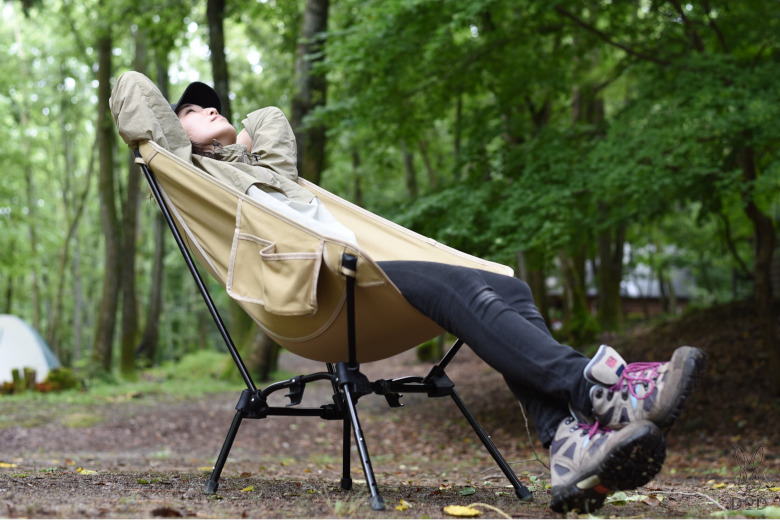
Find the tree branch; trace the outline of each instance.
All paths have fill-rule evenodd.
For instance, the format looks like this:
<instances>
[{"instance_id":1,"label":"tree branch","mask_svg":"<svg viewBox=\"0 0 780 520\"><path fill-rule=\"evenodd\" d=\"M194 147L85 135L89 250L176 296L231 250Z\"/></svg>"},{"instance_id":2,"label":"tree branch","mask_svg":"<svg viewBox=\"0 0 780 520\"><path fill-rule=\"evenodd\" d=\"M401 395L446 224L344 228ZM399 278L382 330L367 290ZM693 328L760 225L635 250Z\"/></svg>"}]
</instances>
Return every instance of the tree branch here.
<instances>
[{"instance_id":1,"label":"tree branch","mask_svg":"<svg viewBox=\"0 0 780 520\"><path fill-rule=\"evenodd\" d=\"M669 0L671 4L672 4L682 20L687 32L691 38L695 49L701 54L705 51L703 43L698 33L693 26L689 18L687 17L685 12L678 0Z\"/></svg>"},{"instance_id":2,"label":"tree branch","mask_svg":"<svg viewBox=\"0 0 780 520\"><path fill-rule=\"evenodd\" d=\"M662 65L670 65L671 63L665 60L654 57L635 50L614 40L607 34L574 15L574 14L559 6L556 6L555 9L560 15L570 19L581 27L595 34L601 39L609 44L622 50L627 53L643 60Z\"/></svg>"},{"instance_id":3,"label":"tree branch","mask_svg":"<svg viewBox=\"0 0 780 520\"><path fill-rule=\"evenodd\" d=\"M703 4L707 17L709 21L709 25L715 33L725 54L730 54L730 49L726 41L724 36L719 27L716 23L714 18L712 18L711 13L711 7L708 1L704 0Z\"/></svg>"},{"instance_id":4,"label":"tree branch","mask_svg":"<svg viewBox=\"0 0 780 520\"><path fill-rule=\"evenodd\" d=\"M751 271L739 254L733 239L730 223L726 215L722 211L718 211L718 215L723 223L724 227L724 235L727 247L742 273L743 279L752 279Z\"/></svg>"}]
</instances>

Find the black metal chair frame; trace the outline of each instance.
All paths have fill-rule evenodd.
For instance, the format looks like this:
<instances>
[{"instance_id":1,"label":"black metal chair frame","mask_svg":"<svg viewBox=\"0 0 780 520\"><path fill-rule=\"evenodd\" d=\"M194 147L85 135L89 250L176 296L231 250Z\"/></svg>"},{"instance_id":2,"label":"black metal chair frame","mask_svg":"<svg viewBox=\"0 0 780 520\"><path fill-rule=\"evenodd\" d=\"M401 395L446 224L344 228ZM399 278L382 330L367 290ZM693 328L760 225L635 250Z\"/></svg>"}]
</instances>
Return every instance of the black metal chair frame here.
<instances>
[{"instance_id":1,"label":"black metal chair frame","mask_svg":"<svg viewBox=\"0 0 780 520\"><path fill-rule=\"evenodd\" d=\"M521 482L455 390L454 385L444 370L463 345L462 340L457 340L437 365L424 377L412 376L388 380L382 379L371 382L360 370L356 355L355 326L355 278L357 258L346 253L342 260L342 272L346 278L348 345L348 360L336 363L325 363L327 371L298 376L271 384L262 389L257 388L240 356L166 204L154 174L141 159L140 165L152 192L228 350L246 385L239 398L233 420L209 479L202 490L207 494L217 493L219 479L243 419L262 419L271 416L304 416L343 421L343 467L340 485L345 491L352 488L350 465L351 437L354 430L356 446L370 495L370 505L375 510L384 510L384 502L379 492L356 408L358 398L372 393L384 396L390 407L401 407L402 393L424 393L431 397L450 396L511 484L520 501L532 501L533 495ZM316 408L300 407L306 384L322 380L330 381L334 392L333 402ZM267 402L268 396L283 389L289 391L285 395L290 401L285 407L269 406ZM134 150L135 156L140 159L140 151Z\"/></svg>"}]
</instances>

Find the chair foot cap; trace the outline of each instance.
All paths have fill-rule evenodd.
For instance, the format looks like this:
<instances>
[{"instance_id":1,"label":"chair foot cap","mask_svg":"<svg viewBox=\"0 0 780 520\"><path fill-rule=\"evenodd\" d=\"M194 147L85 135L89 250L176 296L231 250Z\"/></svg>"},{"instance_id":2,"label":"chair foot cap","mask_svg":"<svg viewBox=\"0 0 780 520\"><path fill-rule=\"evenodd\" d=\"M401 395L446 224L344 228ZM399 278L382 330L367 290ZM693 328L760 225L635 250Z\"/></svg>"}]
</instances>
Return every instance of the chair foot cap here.
<instances>
[{"instance_id":1,"label":"chair foot cap","mask_svg":"<svg viewBox=\"0 0 780 520\"><path fill-rule=\"evenodd\" d=\"M385 510L384 499L380 496L372 496L370 499L370 503L373 510L381 511Z\"/></svg>"},{"instance_id":2,"label":"chair foot cap","mask_svg":"<svg viewBox=\"0 0 780 520\"><path fill-rule=\"evenodd\" d=\"M527 488L523 487L519 489L515 488L516 494L520 501L525 502L533 502L533 494Z\"/></svg>"},{"instance_id":3,"label":"chair foot cap","mask_svg":"<svg viewBox=\"0 0 780 520\"><path fill-rule=\"evenodd\" d=\"M211 480L210 480L204 485L203 490L202 490L204 494L211 495L215 494L218 488L219 484L218 482Z\"/></svg>"}]
</instances>

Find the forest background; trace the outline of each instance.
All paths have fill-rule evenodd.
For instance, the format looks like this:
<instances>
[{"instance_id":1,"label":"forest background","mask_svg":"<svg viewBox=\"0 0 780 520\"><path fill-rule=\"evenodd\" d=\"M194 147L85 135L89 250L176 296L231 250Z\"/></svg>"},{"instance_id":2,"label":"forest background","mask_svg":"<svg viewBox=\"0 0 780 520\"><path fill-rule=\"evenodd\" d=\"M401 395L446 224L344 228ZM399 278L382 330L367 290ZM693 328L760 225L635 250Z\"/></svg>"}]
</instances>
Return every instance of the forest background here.
<instances>
[{"instance_id":1,"label":"forest background","mask_svg":"<svg viewBox=\"0 0 780 520\"><path fill-rule=\"evenodd\" d=\"M172 1L5 0L0 30L0 106L3 176L0 192L0 312L19 315L40 330L61 361L84 376L115 374L132 380L140 368L220 346L220 340L126 148L117 135L108 107L111 88L122 71L137 70L150 76L171 100L193 79L213 83L223 100L224 113L237 124L252 109L275 104L286 112L298 136L300 175L370 210L466 252L511 265L531 284L546 319L561 322L560 339L579 347L593 341L600 332L622 330L628 318L621 303L621 287L640 266L659 282L661 303L672 313L676 307L672 271L686 271L696 282L690 295L697 307L750 298L762 324L762 339L776 393L780 393L780 345L774 324L772 269L780 207L780 39L780 3L772 1L580 0L541 2L530 0L344 0ZM273 367L273 349L221 291L213 293L219 305L230 309L228 323L254 369L264 374ZM554 293L563 304L553 309L547 302ZM588 303L587 294L597 294L596 313Z\"/></svg>"}]
</instances>

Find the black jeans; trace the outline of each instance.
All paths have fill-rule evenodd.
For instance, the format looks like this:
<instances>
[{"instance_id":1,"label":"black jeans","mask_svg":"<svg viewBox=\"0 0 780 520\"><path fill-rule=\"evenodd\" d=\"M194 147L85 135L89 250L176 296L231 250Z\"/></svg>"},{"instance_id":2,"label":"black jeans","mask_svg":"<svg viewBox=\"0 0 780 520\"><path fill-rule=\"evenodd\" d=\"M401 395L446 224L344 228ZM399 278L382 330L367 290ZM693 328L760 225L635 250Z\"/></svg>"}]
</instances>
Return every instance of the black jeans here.
<instances>
[{"instance_id":1,"label":"black jeans","mask_svg":"<svg viewBox=\"0 0 780 520\"><path fill-rule=\"evenodd\" d=\"M531 416L540 439L545 446L549 445L561 420L569 415L569 404L576 409L588 412L592 409L588 392L590 385L584 377L583 370L589 359L569 346L562 345L553 338L534 302L529 286L522 280L485 271L437 263L412 261L380 261L380 266L409 302L413 306L446 330L460 338L482 359L501 374L512 392L526 408Z\"/></svg>"}]
</instances>

